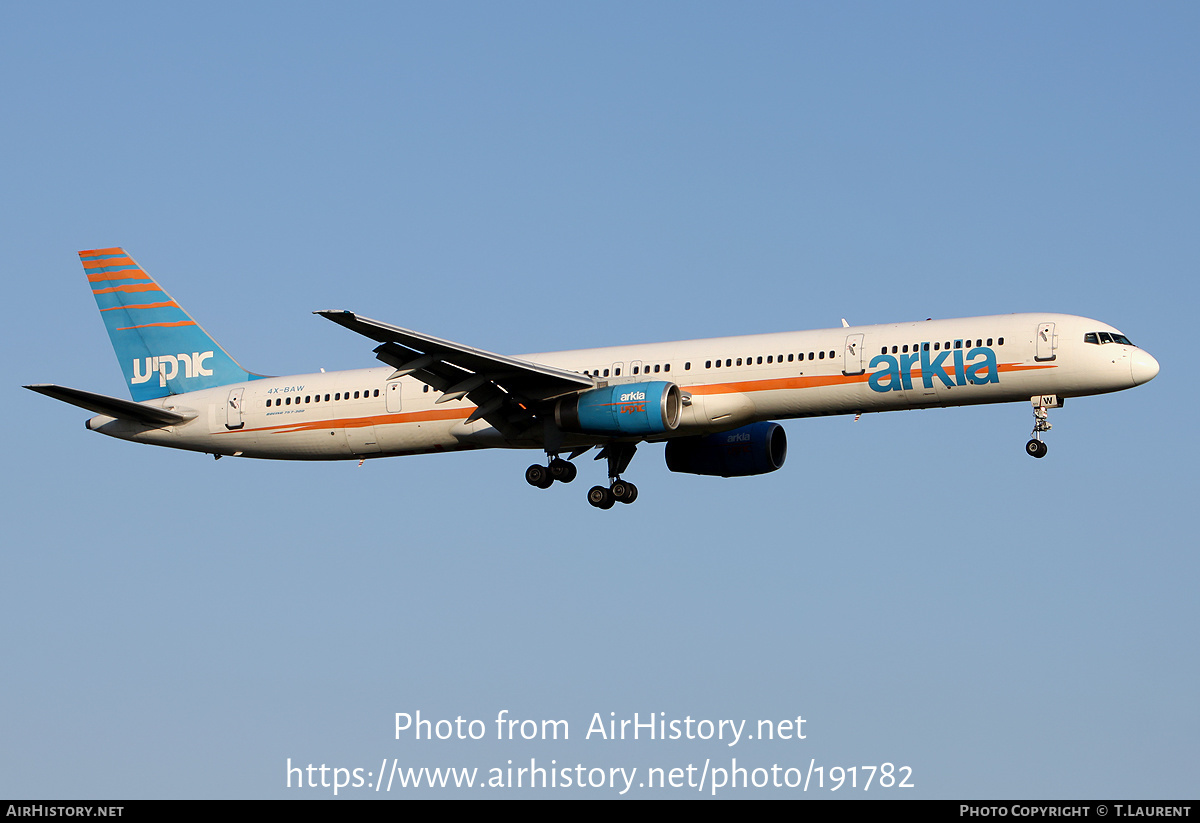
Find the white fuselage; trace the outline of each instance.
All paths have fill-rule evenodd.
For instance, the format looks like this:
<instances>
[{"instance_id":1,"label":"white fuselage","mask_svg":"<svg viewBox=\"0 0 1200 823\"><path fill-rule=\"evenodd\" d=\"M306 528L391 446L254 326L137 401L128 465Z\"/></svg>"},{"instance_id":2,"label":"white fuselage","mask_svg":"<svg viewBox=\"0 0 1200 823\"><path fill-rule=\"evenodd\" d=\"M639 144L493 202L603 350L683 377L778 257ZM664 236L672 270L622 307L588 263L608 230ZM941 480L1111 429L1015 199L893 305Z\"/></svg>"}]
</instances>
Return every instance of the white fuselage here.
<instances>
[{"instance_id":1,"label":"white fuselage","mask_svg":"<svg viewBox=\"0 0 1200 823\"><path fill-rule=\"evenodd\" d=\"M645 439L662 440L731 429L756 421L946 406L1023 401L1040 394L1073 397L1117 391L1148 381L1157 371L1157 363L1134 345L1085 343L1085 333L1117 331L1098 321L1062 314L1014 314L636 345L525 355L520 359L590 375L601 385L662 381L676 383L685 394L685 407L677 430ZM167 397L144 404L195 413L185 424L155 428L99 415L88 422L88 428L124 439L216 454L277 459L318 460L352 459L490 447L541 448L540 439L507 440L484 420L466 421L476 407L464 399L438 403L441 394L411 376L389 380L395 369L384 367L263 379ZM567 446L597 444L613 438L567 435Z\"/></svg>"}]
</instances>

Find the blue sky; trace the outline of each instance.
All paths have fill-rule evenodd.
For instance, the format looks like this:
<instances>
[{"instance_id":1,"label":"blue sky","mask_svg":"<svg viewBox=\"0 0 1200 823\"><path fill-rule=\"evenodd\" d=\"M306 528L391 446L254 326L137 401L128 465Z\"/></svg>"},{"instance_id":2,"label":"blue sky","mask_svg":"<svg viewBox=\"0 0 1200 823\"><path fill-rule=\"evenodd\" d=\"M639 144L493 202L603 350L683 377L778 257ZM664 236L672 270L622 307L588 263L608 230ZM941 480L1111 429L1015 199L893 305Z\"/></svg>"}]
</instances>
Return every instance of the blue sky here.
<instances>
[{"instance_id":1,"label":"blue sky","mask_svg":"<svg viewBox=\"0 0 1200 823\"><path fill-rule=\"evenodd\" d=\"M19 308L6 323L5 540L0 673L0 795L47 797L327 797L330 791L286 789L286 761L376 770L385 757L428 767L540 764L667 768L737 759L742 766L912 766L915 797L1195 797L1200 728L1196 582L1194 385L1186 361L1197 299L1198 12L1189 4L801 4L111 5L57 3L0 8L0 82L4 103L0 212ZM121 244L247 368L274 375L373 365L370 344L309 312L338 307L494 351L512 353L867 323L1025 311L1073 312L1113 324L1160 359L1160 377L1133 392L1074 400L1055 412L1045 461L1023 455L1032 414L1019 405L788 422L789 464L769 476L725 481L667 473L660 447L642 447L628 474L642 491L637 505L597 512L582 497L603 471L584 464L579 482L538 492L521 479L531 454L498 452L318 465L212 459L113 441L83 430L84 413L19 388L46 381L122 396L125 388L74 252ZM805 716L805 741L585 741L592 715L758 720ZM505 708L511 717L569 720L570 741L396 741L394 713L491 721ZM635 796L689 796L694 790L632 790ZM547 796L615 796L591 788Z\"/></svg>"}]
</instances>

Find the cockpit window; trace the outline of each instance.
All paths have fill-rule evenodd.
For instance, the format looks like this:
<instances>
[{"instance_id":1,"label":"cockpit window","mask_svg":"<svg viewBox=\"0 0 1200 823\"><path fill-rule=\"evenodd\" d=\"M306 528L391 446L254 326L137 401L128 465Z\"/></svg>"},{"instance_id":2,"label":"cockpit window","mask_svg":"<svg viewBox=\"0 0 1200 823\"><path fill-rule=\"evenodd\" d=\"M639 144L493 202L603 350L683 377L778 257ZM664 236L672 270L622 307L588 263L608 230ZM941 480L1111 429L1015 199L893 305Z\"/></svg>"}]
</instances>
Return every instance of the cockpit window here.
<instances>
[{"instance_id":1,"label":"cockpit window","mask_svg":"<svg viewBox=\"0 0 1200 823\"><path fill-rule=\"evenodd\" d=\"M1123 345L1134 346L1134 344L1125 336L1118 333L1102 332L1089 332L1084 335L1084 343L1098 344L1115 343Z\"/></svg>"}]
</instances>

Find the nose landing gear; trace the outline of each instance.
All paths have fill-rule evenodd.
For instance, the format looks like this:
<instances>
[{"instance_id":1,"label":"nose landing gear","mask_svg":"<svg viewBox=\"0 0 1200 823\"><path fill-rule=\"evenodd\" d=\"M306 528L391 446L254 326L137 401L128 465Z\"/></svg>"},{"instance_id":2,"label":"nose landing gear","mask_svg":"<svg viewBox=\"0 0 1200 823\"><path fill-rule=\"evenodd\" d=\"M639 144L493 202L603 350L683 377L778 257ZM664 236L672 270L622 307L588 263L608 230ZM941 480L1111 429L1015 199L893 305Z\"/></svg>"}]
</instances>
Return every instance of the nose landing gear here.
<instances>
[{"instance_id":1,"label":"nose landing gear","mask_svg":"<svg viewBox=\"0 0 1200 823\"><path fill-rule=\"evenodd\" d=\"M1062 408L1065 400L1054 395L1031 396L1031 401L1034 411L1035 422L1031 437L1026 446L1026 453L1033 457L1040 459L1046 455L1048 448L1042 438L1043 434L1049 431L1052 427L1048 420L1048 408Z\"/></svg>"}]
</instances>

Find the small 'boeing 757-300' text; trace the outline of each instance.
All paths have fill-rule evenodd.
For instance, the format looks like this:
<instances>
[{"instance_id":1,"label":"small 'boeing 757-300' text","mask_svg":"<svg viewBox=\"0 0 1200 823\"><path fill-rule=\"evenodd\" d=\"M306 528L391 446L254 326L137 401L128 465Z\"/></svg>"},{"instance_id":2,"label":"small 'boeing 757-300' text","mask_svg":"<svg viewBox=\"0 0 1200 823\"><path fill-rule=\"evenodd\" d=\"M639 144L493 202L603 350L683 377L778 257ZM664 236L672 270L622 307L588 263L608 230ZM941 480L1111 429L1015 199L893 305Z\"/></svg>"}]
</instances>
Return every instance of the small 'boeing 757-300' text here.
<instances>
[{"instance_id":1,"label":"small 'boeing 757-300' text","mask_svg":"<svg viewBox=\"0 0 1200 823\"><path fill-rule=\"evenodd\" d=\"M540 450L546 458L525 470L526 482L541 488L576 478L575 458L595 447L607 462L608 483L590 488L587 500L601 510L637 499L637 486L622 478L639 443L665 441L667 466L676 472L733 477L768 473L783 466L787 445L781 419L1006 402L1031 402L1035 423L1025 451L1036 458L1046 455L1047 409L1061 407L1066 399L1123 390L1150 381L1160 370L1157 361L1116 329L1099 321L1063 314L1031 313L861 326L729 337L512 356L495 354L335 309L316 313L372 340L379 368L272 377L246 372L121 247L80 251L79 255L133 399L127 400L45 383L26 387L96 413L86 427L116 438L225 456L302 460L345 460L497 447Z\"/></svg>"}]
</instances>

